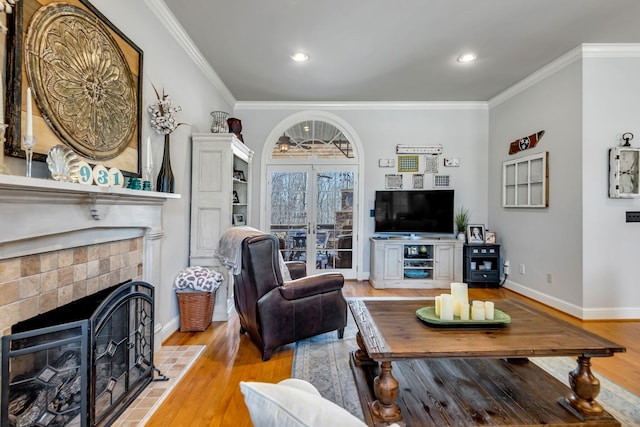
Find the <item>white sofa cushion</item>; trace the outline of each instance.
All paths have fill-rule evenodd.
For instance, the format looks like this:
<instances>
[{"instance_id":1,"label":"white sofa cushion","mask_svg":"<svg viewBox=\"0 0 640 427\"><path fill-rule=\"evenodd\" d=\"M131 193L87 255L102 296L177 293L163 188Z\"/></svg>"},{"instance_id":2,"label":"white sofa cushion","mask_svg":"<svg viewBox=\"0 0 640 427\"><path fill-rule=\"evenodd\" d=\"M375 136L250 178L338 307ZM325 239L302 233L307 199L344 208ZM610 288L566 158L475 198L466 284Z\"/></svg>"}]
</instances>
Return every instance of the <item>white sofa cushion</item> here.
<instances>
[{"instance_id":1,"label":"white sofa cushion","mask_svg":"<svg viewBox=\"0 0 640 427\"><path fill-rule=\"evenodd\" d=\"M245 403L249 411L254 427L310 427L323 426L362 427L367 425L344 409L332 402L323 398L314 386L307 381L292 378L284 380L276 384L259 382L240 382L240 387L244 397Z\"/></svg>"}]
</instances>

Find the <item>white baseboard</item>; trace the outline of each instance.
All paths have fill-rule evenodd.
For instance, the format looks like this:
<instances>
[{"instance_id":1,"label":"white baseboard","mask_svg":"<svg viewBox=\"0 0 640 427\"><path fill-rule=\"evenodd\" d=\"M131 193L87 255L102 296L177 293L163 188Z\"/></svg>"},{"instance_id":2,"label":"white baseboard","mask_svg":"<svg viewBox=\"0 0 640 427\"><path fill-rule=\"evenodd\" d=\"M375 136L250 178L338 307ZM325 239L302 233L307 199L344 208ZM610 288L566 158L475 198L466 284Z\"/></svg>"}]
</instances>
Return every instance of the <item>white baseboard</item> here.
<instances>
[{"instance_id":1,"label":"white baseboard","mask_svg":"<svg viewBox=\"0 0 640 427\"><path fill-rule=\"evenodd\" d=\"M154 347L157 351L164 341L170 337L173 333L179 329L179 316L175 316L166 323L161 325L156 325L155 332L154 343Z\"/></svg>"},{"instance_id":2,"label":"white baseboard","mask_svg":"<svg viewBox=\"0 0 640 427\"><path fill-rule=\"evenodd\" d=\"M640 319L640 307L629 307L625 308L613 307L603 307L585 308L565 301L544 293L529 288L512 281L506 280L504 287L517 293L525 296L552 307L573 316L583 320L607 320Z\"/></svg>"}]
</instances>

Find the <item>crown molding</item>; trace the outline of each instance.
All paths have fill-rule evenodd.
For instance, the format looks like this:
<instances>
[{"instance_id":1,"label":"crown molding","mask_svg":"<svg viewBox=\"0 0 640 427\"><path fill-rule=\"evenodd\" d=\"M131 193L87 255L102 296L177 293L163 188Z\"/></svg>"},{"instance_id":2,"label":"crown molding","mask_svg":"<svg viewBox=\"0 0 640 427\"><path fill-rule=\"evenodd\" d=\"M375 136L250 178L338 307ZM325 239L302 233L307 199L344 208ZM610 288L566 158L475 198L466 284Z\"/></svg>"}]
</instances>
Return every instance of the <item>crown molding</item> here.
<instances>
[{"instance_id":1,"label":"crown molding","mask_svg":"<svg viewBox=\"0 0 640 427\"><path fill-rule=\"evenodd\" d=\"M522 80L488 101L489 109L496 106L527 89L571 64L576 61L585 58L611 58L640 57L640 44L636 43L607 44L604 43L600 44L582 44L578 46Z\"/></svg>"},{"instance_id":2,"label":"crown molding","mask_svg":"<svg viewBox=\"0 0 640 427\"><path fill-rule=\"evenodd\" d=\"M144 0L149 8L158 18L188 55L201 70L219 92L224 99L233 107L237 102L235 98L208 62L166 5L163 0Z\"/></svg>"},{"instance_id":3,"label":"crown molding","mask_svg":"<svg viewBox=\"0 0 640 427\"><path fill-rule=\"evenodd\" d=\"M452 102L379 102L374 101L368 102L359 101L347 102L308 102L304 101L294 102L282 101L278 102L246 101L238 101L235 105L235 110L305 110L312 109L337 111L338 110L420 110L488 110L487 102L474 102L470 101Z\"/></svg>"}]
</instances>

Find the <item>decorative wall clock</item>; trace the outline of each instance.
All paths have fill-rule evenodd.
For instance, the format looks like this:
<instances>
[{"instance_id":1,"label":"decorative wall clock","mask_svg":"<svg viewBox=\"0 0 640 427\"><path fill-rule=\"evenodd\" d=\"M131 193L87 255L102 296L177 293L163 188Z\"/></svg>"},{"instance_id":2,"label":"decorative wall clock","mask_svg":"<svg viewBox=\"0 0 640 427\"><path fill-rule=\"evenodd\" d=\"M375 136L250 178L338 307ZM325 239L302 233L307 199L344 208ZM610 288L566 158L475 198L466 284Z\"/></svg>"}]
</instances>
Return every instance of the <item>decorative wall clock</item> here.
<instances>
[{"instance_id":1,"label":"decorative wall clock","mask_svg":"<svg viewBox=\"0 0 640 427\"><path fill-rule=\"evenodd\" d=\"M620 147L615 147L610 149L609 198L632 198L640 196L640 189L639 185L640 171L639 165L640 157L640 148L633 148L629 146L624 146Z\"/></svg>"}]
</instances>

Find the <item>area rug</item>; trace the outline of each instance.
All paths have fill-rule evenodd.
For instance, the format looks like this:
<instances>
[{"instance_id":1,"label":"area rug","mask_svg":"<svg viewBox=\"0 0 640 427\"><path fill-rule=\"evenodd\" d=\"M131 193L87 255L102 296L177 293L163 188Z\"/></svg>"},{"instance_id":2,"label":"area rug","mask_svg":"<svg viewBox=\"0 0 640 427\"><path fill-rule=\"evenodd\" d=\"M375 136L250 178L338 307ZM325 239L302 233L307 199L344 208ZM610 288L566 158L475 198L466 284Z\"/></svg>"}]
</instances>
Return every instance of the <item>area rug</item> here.
<instances>
[{"instance_id":1,"label":"area rug","mask_svg":"<svg viewBox=\"0 0 640 427\"><path fill-rule=\"evenodd\" d=\"M360 419L364 420L353 376L349 364L349 353L358 348L355 338L357 328L350 313L343 340L339 340L335 331L297 342L294 347L294 358L292 372L292 377L303 379L309 381L318 389L322 396L341 406ZM597 399L623 426L640 426L640 397L609 380L594 371L594 375L601 381L601 389ZM576 362L572 357L545 357L529 359L566 385L568 385L568 373L575 368Z\"/></svg>"},{"instance_id":2,"label":"area rug","mask_svg":"<svg viewBox=\"0 0 640 427\"><path fill-rule=\"evenodd\" d=\"M188 346L162 346L160 350L154 354L154 364L163 375L167 377L168 381L152 381L111 426L118 427L143 427L177 384L183 377L204 350L205 345L190 345ZM154 378L160 378L157 374Z\"/></svg>"}]
</instances>

